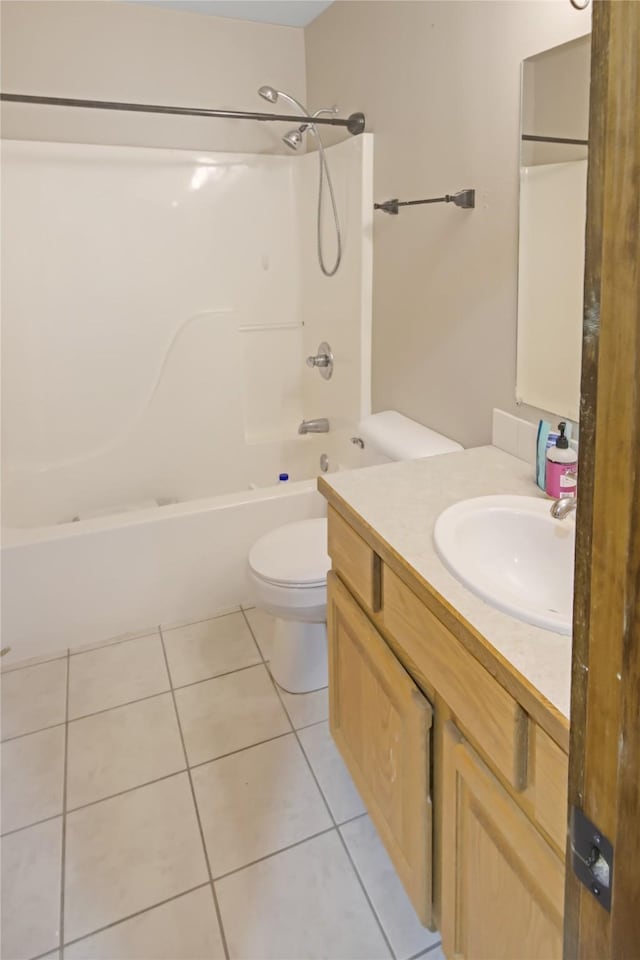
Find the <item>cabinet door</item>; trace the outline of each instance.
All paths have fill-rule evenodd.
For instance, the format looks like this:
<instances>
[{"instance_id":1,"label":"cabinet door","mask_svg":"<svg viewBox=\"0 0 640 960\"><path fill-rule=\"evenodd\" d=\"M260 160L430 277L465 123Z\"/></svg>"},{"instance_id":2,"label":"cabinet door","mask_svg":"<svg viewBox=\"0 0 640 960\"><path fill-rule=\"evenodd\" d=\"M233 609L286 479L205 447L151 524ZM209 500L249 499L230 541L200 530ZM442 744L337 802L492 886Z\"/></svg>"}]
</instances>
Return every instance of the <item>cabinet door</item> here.
<instances>
[{"instance_id":1,"label":"cabinet door","mask_svg":"<svg viewBox=\"0 0 640 960\"><path fill-rule=\"evenodd\" d=\"M442 850L442 899L441 922L444 951L448 959L483 960L558 960L562 957L564 880L564 865L533 825L457 731L449 722L444 731L443 757Z\"/></svg>"},{"instance_id":2,"label":"cabinet door","mask_svg":"<svg viewBox=\"0 0 640 960\"><path fill-rule=\"evenodd\" d=\"M431 922L432 898L432 811L430 793L430 731L432 719L431 707L364 613L336 575L330 572L328 579L328 623L330 722L332 735L359 790L372 819L421 921L428 926Z\"/></svg>"}]
</instances>

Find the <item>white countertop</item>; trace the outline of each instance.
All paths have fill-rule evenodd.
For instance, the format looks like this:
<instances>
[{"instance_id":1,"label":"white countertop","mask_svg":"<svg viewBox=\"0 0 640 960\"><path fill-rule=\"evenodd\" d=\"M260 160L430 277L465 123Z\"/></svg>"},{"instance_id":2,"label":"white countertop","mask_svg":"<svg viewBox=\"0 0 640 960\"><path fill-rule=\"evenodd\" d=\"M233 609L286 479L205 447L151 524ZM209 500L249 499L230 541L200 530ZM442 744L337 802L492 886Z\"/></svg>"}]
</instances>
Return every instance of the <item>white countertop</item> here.
<instances>
[{"instance_id":1,"label":"white countertop","mask_svg":"<svg viewBox=\"0 0 640 960\"><path fill-rule=\"evenodd\" d=\"M399 462L325 475L322 479L341 497L425 580L449 603L531 684L568 719L570 707L571 638L527 624L497 610L469 591L450 574L437 555L433 540L433 530L436 518L447 507L461 500L491 494L543 495L534 482L530 465L494 447L486 446L419 460Z\"/></svg>"}]
</instances>

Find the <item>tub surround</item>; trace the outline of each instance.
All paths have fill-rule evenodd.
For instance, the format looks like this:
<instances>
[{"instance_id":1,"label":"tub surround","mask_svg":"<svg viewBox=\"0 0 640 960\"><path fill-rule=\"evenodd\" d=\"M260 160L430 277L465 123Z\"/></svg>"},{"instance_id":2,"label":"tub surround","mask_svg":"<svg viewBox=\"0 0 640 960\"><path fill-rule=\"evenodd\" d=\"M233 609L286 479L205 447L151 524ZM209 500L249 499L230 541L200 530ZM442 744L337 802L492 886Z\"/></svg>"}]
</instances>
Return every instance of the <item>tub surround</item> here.
<instances>
[{"instance_id":1,"label":"tub surround","mask_svg":"<svg viewBox=\"0 0 640 960\"><path fill-rule=\"evenodd\" d=\"M410 586L463 643L564 749L568 749L571 658L571 639L519 621L489 606L455 579L437 555L433 541L433 526L438 515L451 504L468 498L499 493L543 497L532 479L530 464L489 445L428 459L395 463L319 478L319 489L337 511L347 518L357 531L403 579L410 578Z\"/></svg>"}]
</instances>

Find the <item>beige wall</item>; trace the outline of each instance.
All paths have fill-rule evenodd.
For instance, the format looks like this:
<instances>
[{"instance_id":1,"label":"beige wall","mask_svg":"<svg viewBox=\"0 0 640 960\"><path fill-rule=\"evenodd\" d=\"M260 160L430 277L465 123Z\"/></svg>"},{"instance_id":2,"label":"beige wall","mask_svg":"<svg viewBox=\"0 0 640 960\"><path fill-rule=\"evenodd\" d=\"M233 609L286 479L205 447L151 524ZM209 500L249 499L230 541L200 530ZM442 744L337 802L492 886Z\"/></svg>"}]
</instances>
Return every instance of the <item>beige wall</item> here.
<instances>
[{"instance_id":1,"label":"beige wall","mask_svg":"<svg viewBox=\"0 0 640 960\"><path fill-rule=\"evenodd\" d=\"M475 186L477 207L471 212L448 205L405 209L396 218L377 212L374 231L374 308L373 387L374 409L395 408L470 446L490 439L491 411L494 406L534 418L533 410L515 407L520 69L522 59L589 31L590 12L577 12L567 0L527 0L412 2L401 0L338 0L305 30L309 108L336 102L344 114L360 108L367 114L367 129L374 132L374 179L376 200L423 198Z\"/></svg>"},{"instance_id":2,"label":"beige wall","mask_svg":"<svg viewBox=\"0 0 640 960\"><path fill-rule=\"evenodd\" d=\"M113 2L65 2L61 0L6 0L2 4L2 91L166 104L270 111L271 107L256 94L261 84L273 84L305 100L304 33L302 29L212 17L140 4ZM3 104L2 136L18 139L40 139L222 150L283 152L288 149L280 144L281 125L199 118L182 118Z\"/></svg>"}]
</instances>

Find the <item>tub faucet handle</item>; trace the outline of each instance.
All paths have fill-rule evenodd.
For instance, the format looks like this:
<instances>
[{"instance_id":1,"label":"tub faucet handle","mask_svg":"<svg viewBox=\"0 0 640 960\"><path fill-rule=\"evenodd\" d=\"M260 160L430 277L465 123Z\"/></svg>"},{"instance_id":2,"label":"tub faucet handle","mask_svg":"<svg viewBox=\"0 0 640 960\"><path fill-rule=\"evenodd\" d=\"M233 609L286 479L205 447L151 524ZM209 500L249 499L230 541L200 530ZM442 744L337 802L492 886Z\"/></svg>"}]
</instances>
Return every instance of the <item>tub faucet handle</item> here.
<instances>
[{"instance_id":1,"label":"tub faucet handle","mask_svg":"<svg viewBox=\"0 0 640 960\"><path fill-rule=\"evenodd\" d=\"M321 375L324 379L330 379L333 371L334 361L333 355L330 346L326 341L319 344L316 355L307 356L306 363L310 368L318 368Z\"/></svg>"}]
</instances>

